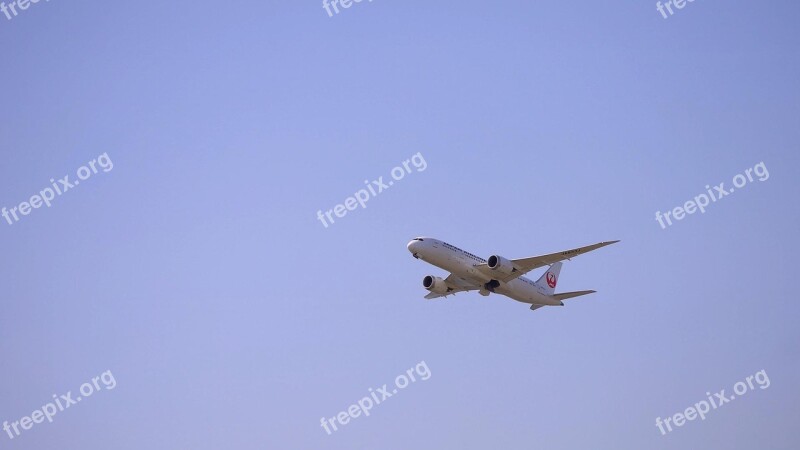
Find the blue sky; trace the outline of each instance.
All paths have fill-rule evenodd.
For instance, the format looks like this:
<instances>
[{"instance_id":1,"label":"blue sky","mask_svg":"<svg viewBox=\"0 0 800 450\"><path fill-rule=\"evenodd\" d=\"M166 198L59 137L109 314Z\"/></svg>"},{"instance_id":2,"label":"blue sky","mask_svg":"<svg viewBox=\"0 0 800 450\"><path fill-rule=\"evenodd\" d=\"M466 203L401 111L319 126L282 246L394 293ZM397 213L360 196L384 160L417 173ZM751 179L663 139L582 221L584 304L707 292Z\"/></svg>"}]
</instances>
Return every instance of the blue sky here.
<instances>
[{"instance_id":1,"label":"blue sky","mask_svg":"<svg viewBox=\"0 0 800 450\"><path fill-rule=\"evenodd\" d=\"M13 208L105 152L114 164L12 225L0 219L2 281L0 421L15 421L110 369L118 383L12 439L0 433L3 448L238 449L645 448L795 449L800 441L797 293L791 281L796 268L800 72L796 2L692 2L665 20L650 2L459 2L455 4L384 0L362 2L330 18L318 2L175 2L125 4L57 1L35 3L11 21L0 15L2 94L0 105L0 207ZM405 243L418 234L437 237L483 257L521 258L617 238L623 242L565 263L558 290L596 289L599 293L535 312L508 298L467 293L434 302L423 300L422 277L445 273L411 257ZM662 437L655 423L763 369L772 383ZM432 374L328 436L319 424L424 360ZM419 152L428 163L326 229L315 217ZM761 162L769 169L769 180L755 181L664 230L654 215L674 208Z\"/></svg>"}]
</instances>

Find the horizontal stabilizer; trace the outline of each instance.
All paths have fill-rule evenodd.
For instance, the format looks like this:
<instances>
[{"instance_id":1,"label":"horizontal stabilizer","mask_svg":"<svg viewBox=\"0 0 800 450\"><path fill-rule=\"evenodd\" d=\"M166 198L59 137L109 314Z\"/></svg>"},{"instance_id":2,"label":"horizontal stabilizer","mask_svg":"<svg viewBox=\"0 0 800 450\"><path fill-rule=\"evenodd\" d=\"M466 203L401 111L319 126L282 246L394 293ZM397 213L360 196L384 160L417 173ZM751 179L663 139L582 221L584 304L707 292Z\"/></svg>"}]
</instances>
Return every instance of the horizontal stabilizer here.
<instances>
[{"instance_id":1,"label":"horizontal stabilizer","mask_svg":"<svg viewBox=\"0 0 800 450\"><path fill-rule=\"evenodd\" d=\"M586 290L584 291L578 291L555 294L551 296L558 300L563 300L572 298L589 294L597 292L593 290Z\"/></svg>"}]
</instances>

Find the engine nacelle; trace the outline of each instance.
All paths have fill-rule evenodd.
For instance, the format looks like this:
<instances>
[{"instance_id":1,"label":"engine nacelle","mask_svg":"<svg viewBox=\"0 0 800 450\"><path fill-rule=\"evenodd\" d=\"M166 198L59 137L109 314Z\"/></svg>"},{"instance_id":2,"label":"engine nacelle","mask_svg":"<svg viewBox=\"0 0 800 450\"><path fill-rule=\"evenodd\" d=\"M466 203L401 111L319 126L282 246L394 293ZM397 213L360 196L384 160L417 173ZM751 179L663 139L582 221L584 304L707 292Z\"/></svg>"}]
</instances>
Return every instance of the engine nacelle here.
<instances>
[{"instance_id":1,"label":"engine nacelle","mask_svg":"<svg viewBox=\"0 0 800 450\"><path fill-rule=\"evenodd\" d=\"M497 272L503 275L508 275L512 274L516 270L513 265L512 262L498 255L493 255L488 258L487 262L487 266L492 270Z\"/></svg>"},{"instance_id":2,"label":"engine nacelle","mask_svg":"<svg viewBox=\"0 0 800 450\"><path fill-rule=\"evenodd\" d=\"M447 285L443 279L439 277L425 276L423 280L423 287L429 291L438 294L445 294L449 291Z\"/></svg>"}]
</instances>

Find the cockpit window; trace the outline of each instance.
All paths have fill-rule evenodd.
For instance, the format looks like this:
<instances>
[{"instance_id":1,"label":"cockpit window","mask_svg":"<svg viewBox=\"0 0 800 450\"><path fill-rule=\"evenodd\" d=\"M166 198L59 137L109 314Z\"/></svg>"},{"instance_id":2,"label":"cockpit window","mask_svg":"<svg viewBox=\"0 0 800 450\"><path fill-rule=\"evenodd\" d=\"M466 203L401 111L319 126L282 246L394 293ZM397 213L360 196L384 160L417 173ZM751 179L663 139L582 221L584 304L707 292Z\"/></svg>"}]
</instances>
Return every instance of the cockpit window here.
<instances>
[{"instance_id":1,"label":"cockpit window","mask_svg":"<svg viewBox=\"0 0 800 450\"><path fill-rule=\"evenodd\" d=\"M414 238L413 241L419 241L423 242L424 240L425 239L421 238L417 237L419 238Z\"/></svg>"}]
</instances>

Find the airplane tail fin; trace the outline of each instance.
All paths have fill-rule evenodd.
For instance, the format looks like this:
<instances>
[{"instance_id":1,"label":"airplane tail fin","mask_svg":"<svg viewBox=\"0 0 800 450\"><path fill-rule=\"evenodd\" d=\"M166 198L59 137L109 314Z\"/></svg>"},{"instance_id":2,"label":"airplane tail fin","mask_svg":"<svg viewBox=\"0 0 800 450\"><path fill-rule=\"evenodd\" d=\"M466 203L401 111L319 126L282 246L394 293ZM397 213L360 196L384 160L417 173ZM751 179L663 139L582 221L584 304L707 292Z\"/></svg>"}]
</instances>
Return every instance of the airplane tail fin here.
<instances>
[{"instance_id":1,"label":"airplane tail fin","mask_svg":"<svg viewBox=\"0 0 800 450\"><path fill-rule=\"evenodd\" d=\"M550 266L546 272L535 282L535 285L544 289L544 294L551 296L554 294L557 283L562 265L562 262L556 262Z\"/></svg>"}]
</instances>

